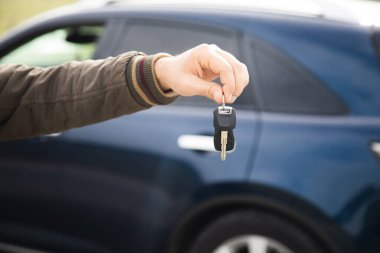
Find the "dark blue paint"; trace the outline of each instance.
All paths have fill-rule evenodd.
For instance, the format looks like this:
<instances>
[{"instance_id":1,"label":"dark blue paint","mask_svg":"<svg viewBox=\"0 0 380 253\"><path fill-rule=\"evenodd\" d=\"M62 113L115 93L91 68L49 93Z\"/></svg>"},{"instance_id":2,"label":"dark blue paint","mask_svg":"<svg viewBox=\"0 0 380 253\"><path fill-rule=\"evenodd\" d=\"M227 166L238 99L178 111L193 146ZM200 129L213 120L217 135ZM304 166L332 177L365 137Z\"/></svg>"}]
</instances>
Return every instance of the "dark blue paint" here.
<instances>
[{"instance_id":1,"label":"dark blue paint","mask_svg":"<svg viewBox=\"0 0 380 253\"><path fill-rule=\"evenodd\" d=\"M278 49L297 61L323 81L345 101L351 114L338 116L323 116L274 114L245 110L237 111L237 123L235 134L237 145L235 153L228 155L226 162L220 162L218 153L203 153L178 149L177 138L184 134L213 134L212 108L161 107L90 126L67 131L57 138L34 138L29 140L0 143L0 240L53 251L58 250L74 252L156 252L166 246L170 232L195 207L227 196L238 201L241 196L256 201L261 198L284 208L293 208L299 217L307 217L311 223L321 217L326 218L326 236L335 241L335 234L328 229L335 228L338 234L349 239L362 252L378 252L380 233L380 162L370 150L369 146L372 141L380 140L380 64L370 40L370 32L356 25L314 18L258 13L162 11L151 12L110 9L65 15L35 23L0 42L0 52L19 40L27 33L32 34L41 27L48 28L57 25L89 20L101 21L106 18L143 17L204 24L236 30L242 43L257 39ZM316 210L312 215L304 216L309 207ZM299 199L296 206L289 197ZM275 197L268 197L273 190Z\"/></svg>"},{"instance_id":2,"label":"dark blue paint","mask_svg":"<svg viewBox=\"0 0 380 253\"><path fill-rule=\"evenodd\" d=\"M377 200L364 195L363 199L357 199L361 192L367 188L380 189L380 177L379 162L369 149L369 141L378 138L380 131L378 119L363 119L352 117L312 117L308 116L290 117L275 115L263 115L263 121L259 148L251 178L270 185L275 182L276 186L301 196L306 200L315 204L331 217L335 218L338 223L345 227L352 236L356 235L362 227L362 223L353 221L357 219L363 219L363 212L371 202ZM355 210L346 210L347 205L355 198ZM350 218L340 219L345 212L350 212Z\"/></svg>"}]
</instances>

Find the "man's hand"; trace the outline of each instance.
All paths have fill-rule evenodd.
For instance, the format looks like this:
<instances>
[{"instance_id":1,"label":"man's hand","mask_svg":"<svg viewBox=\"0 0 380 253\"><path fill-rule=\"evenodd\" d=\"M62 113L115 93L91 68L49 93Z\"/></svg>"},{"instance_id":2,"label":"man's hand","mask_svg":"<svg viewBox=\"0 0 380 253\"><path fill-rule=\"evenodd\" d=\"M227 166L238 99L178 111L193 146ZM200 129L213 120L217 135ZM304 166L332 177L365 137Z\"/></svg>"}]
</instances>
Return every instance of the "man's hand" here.
<instances>
[{"instance_id":1,"label":"man's hand","mask_svg":"<svg viewBox=\"0 0 380 253\"><path fill-rule=\"evenodd\" d=\"M222 94L224 93L226 103L233 103L242 92L249 82L249 76L246 65L240 62L231 54L221 49L215 45L202 44L183 53L174 57L164 57L159 59L155 64L155 70L156 76L160 85L163 90L167 90L171 89L179 95L184 96L189 96L198 95L205 96L219 103L222 103ZM213 81L219 76L222 84L222 86Z\"/></svg>"}]
</instances>

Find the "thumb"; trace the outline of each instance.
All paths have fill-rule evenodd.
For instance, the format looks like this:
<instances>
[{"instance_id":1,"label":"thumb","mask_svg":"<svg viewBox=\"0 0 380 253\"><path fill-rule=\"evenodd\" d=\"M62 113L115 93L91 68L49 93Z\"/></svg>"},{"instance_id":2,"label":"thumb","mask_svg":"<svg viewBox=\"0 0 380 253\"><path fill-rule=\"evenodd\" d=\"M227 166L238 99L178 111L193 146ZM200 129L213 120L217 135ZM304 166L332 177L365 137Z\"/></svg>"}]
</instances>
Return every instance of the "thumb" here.
<instances>
[{"instance_id":1,"label":"thumb","mask_svg":"<svg viewBox=\"0 0 380 253\"><path fill-rule=\"evenodd\" d=\"M190 83L187 87L192 90L193 95L199 95L207 97L212 100L216 101L216 103L222 103L222 87L217 83L204 80L196 76L192 76L189 81Z\"/></svg>"}]
</instances>

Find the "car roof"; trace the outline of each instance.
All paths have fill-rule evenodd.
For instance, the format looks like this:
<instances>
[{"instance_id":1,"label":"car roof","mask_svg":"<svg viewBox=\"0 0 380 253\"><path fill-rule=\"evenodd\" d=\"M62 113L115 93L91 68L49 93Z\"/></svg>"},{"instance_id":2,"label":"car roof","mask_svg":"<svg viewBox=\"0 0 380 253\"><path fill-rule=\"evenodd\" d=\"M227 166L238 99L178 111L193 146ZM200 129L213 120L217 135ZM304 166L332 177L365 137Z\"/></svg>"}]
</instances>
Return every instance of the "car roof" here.
<instances>
[{"instance_id":1,"label":"car roof","mask_svg":"<svg viewBox=\"0 0 380 253\"><path fill-rule=\"evenodd\" d=\"M281 0L255 0L257 1L239 0L230 1L220 0L216 1L212 0L192 0L191 2L187 2L179 0L128 0L113 0L106 2L106 5L122 5L131 7L160 8L174 8L189 9L200 8L210 10L210 9L223 10L235 10L258 11L272 12L276 13L312 16L319 16L321 13L317 6L310 1L292 0L283 1ZM88 0L82 0L81 3L86 3Z\"/></svg>"},{"instance_id":2,"label":"car roof","mask_svg":"<svg viewBox=\"0 0 380 253\"><path fill-rule=\"evenodd\" d=\"M321 18L328 20L359 24L359 25L370 26L376 24L380 24L380 3L366 0L275 0L192 0L191 2L182 0L102 0L98 1L88 0L82 0L78 3L83 6L99 5L97 7L116 6L120 7L124 6L130 9L147 9L151 10L158 9L167 9L165 10L175 9L190 10L201 9L209 11L216 10L250 12L261 12L268 13Z\"/></svg>"},{"instance_id":3,"label":"car roof","mask_svg":"<svg viewBox=\"0 0 380 253\"><path fill-rule=\"evenodd\" d=\"M78 2L48 11L23 22L11 30L0 39L0 42L7 40L22 30L28 29L36 24L43 22L49 22L50 19L55 18L64 17L68 15L82 15L92 13L98 14L105 13L112 13L136 11L145 13L150 12L194 12L208 14L216 13L231 14L238 16L250 15L256 13L294 17L302 17L301 22L305 18L310 18L327 21L344 22L353 25L362 24L350 13L340 8L338 4L331 2L350 2L359 3L355 0L289 0L285 1L281 0L194 0L190 3L183 0L100 0L96 1L92 0L79 0ZM375 3L371 2L366 9L371 9L378 19L380 16L380 3ZM365 15L367 26L372 26L372 22L371 15ZM361 13L368 14L363 8L357 8ZM369 1L361 0L366 3Z\"/></svg>"}]
</instances>

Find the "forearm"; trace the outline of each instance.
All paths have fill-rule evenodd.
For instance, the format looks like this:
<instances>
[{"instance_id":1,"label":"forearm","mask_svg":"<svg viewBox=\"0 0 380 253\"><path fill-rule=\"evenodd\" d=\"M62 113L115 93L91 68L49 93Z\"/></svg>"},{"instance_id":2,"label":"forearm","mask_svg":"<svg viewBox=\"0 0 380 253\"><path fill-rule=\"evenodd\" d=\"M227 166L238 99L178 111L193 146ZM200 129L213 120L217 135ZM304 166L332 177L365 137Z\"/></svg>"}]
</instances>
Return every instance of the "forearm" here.
<instances>
[{"instance_id":1,"label":"forearm","mask_svg":"<svg viewBox=\"0 0 380 253\"><path fill-rule=\"evenodd\" d=\"M146 109L156 104L166 104L172 102L175 98L175 93L165 93L160 90L155 80L151 57L138 56L136 52L131 52L119 56L96 61L92 60L81 62L73 62L50 68L30 68L20 65L0 66L0 140L23 138L66 130L72 128L94 123Z\"/></svg>"}]
</instances>

